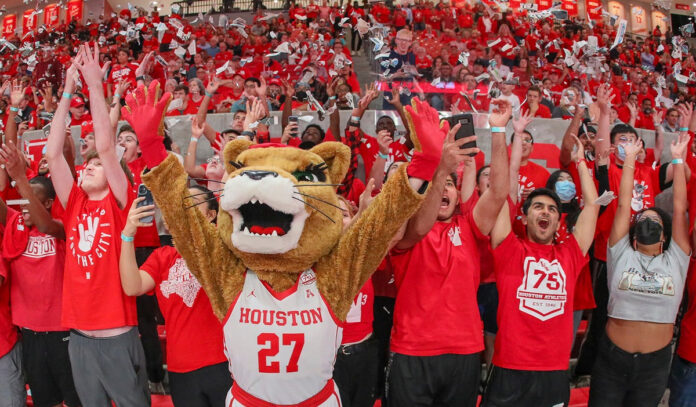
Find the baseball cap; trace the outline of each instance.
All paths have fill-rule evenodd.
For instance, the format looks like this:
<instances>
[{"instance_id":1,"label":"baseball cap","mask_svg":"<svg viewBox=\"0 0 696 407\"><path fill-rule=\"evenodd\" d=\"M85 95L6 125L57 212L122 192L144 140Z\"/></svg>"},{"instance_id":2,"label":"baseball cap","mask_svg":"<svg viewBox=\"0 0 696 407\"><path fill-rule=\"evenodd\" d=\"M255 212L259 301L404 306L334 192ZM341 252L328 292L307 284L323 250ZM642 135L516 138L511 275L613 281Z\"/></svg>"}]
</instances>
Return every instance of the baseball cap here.
<instances>
[{"instance_id":1,"label":"baseball cap","mask_svg":"<svg viewBox=\"0 0 696 407\"><path fill-rule=\"evenodd\" d=\"M80 136L81 138L85 138L88 134L93 133L94 133L93 123L90 119L90 121L86 121L81 124L81 131Z\"/></svg>"},{"instance_id":2,"label":"baseball cap","mask_svg":"<svg viewBox=\"0 0 696 407\"><path fill-rule=\"evenodd\" d=\"M78 96L74 96L71 100L70 105L70 107L75 108L85 105L84 99L82 97Z\"/></svg>"}]
</instances>

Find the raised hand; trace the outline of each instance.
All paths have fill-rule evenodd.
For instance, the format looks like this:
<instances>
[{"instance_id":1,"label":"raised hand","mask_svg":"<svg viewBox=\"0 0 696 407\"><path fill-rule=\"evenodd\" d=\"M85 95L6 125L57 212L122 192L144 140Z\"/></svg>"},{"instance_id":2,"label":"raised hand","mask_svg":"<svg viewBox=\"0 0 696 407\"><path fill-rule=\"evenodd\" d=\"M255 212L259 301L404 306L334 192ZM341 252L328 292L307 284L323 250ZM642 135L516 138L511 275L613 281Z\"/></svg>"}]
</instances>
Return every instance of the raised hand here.
<instances>
[{"instance_id":1,"label":"raised hand","mask_svg":"<svg viewBox=\"0 0 696 407\"><path fill-rule=\"evenodd\" d=\"M260 97L265 97L267 93L267 84L266 80L262 77L259 78L261 85L256 85L257 95Z\"/></svg>"},{"instance_id":2,"label":"raised hand","mask_svg":"<svg viewBox=\"0 0 696 407\"><path fill-rule=\"evenodd\" d=\"M0 164L2 164L10 177L15 180L26 178L26 163L20 150L16 147L11 140L8 144L4 144L0 150Z\"/></svg>"},{"instance_id":3,"label":"raised hand","mask_svg":"<svg viewBox=\"0 0 696 407\"><path fill-rule=\"evenodd\" d=\"M670 149L673 159L680 159L685 157L688 147L690 139L688 134L681 133L677 139L673 140L670 146Z\"/></svg>"},{"instance_id":4,"label":"raised hand","mask_svg":"<svg viewBox=\"0 0 696 407\"><path fill-rule=\"evenodd\" d=\"M286 80L282 80L283 90L287 100L287 98L291 99L295 94L295 89L293 85L289 82Z\"/></svg>"},{"instance_id":5,"label":"raised hand","mask_svg":"<svg viewBox=\"0 0 696 407\"><path fill-rule=\"evenodd\" d=\"M513 127L515 134L519 134L523 133L526 128L532 121L532 117L530 112L521 112L519 118L513 118L512 123L513 123Z\"/></svg>"},{"instance_id":6,"label":"raised hand","mask_svg":"<svg viewBox=\"0 0 696 407\"><path fill-rule=\"evenodd\" d=\"M20 80L16 79L12 83L12 87L10 97L10 102L13 107L18 107L23 99L25 94L26 88L22 86Z\"/></svg>"},{"instance_id":7,"label":"raised hand","mask_svg":"<svg viewBox=\"0 0 696 407\"><path fill-rule=\"evenodd\" d=\"M99 49L96 43L93 51L86 45L82 45L80 51L81 59L80 61L76 60L73 63L82 74L88 86L101 86L110 63L109 61L102 68L99 63Z\"/></svg>"},{"instance_id":8,"label":"raised hand","mask_svg":"<svg viewBox=\"0 0 696 407\"><path fill-rule=\"evenodd\" d=\"M146 198L140 197L133 201L127 217L127 221L122 232L124 236L135 236L138 227L148 227L152 225L152 223L143 223L141 219L154 215L154 205L149 205L138 207L136 206Z\"/></svg>"},{"instance_id":9,"label":"raised hand","mask_svg":"<svg viewBox=\"0 0 696 407\"><path fill-rule=\"evenodd\" d=\"M637 117L638 113L638 107L632 102L630 101L626 103L627 108L629 109L630 115L632 117Z\"/></svg>"},{"instance_id":10,"label":"raised hand","mask_svg":"<svg viewBox=\"0 0 696 407\"><path fill-rule=\"evenodd\" d=\"M206 88L206 92L210 94L215 94L220 86L221 86L221 82L219 78L217 76L213 76Z\"/></svg>"},{"instance_id":11,"label":"raised hand","mask_svg":"<svg viewBox=\"0 0 696 407\"><path fill-rule=\"evenodd\" d=\"M393 141L392 137L387 130L381 130L377 135L377 140L379 147L379 152L383 154L388 154L390 150L390 146Z\"/></svg>"},{"instance_id":12,"label":"raised hand","mask_svg":"<svg viewBox=\"0 0 696 407\"><path fill-rule=\"evenodd\" d=\"M191 126L192 138L194 138L198 139L203 135L205 127L205 121L198 123L198 118L194 115L191 119Z\"/></svg>"},{"instance_id":13,"label":"raised hand","mask_svg":"<svg viewBox=\"0 0 696 407\"><path fill-rule=\"evenodd\" d=\"M361 194L359 198L359 204L357 215L365 211L369 206L374 199L373 193L375 186L375 180L372 178L370 178L364 190Z\"/></svg>"},{"instance_id":14,"label":"raised hand","mask_svg":"<svg viewBox=\"0 0 696 407\"><path fill-rule=\"evenodd\" d=\"M125 96L126 93L130 87L131 84L129 80L124 79L120 81L119 82L116 87L114 93L119 96L119 99ZM114 102L118 102L115 99Z\"/></svg>"},{"instance_id":15,"label":"raised hand","mask_svg":"<svg viewBox=\"0 0 696 407\"><path fill-rule=\"evenodd\" d=\"M579 162L580 160L585 158L584 147L583 143L580 140L577 136L573 134L572 136L573 140L574 141L576 146L575 159L576 162Z\"/></svg>"},{"instance_id":16,"label":"raised hand","mask_svg":"<svg viewBox=\"0 0 696 407\"><path fill-rule=\"evenodd\" d=\"M597 90L597 105L599 108L601 114L609 114L609 110L611 103L615 96L612 91L609 85L605 84L601 84Z\"/></svg>"},{"instance_id":17,"label":"raised hand","mask_svg":"<svg viewBox=\"0 0 696 407\"><path fill-rule=\"evenodd\" d=\"M689 128L693 113L693 105L691 102L681 103L675 106L680 115L679 120L679 124L680 128Z\"/></svg>"},{"instance_id":18,"label":"raised hand","mask_svg":"<svg viewBox=\"0 0 696 407\"><path fill-rule=\"evenodd\" d=\"M143 76L149 71L149 68L153 60L154 56L154 51L152 51L145 55L145 56L142 61L138 66L138 67L135 72L136 77Z\"/></svg>"},{"instance_id":19,"label":"raised hand","mask_svg":"<svg viewBox=\"0 0 696 407\"><path fill-rule=\"evenodd\" d=\"M77 65L81 63L82 59L81 55L79 52L73 59L72 63L66 71L65 78L65 84L63 92L71 94L75 93L76 84L79 79L79 75Z\"/></svg>"},{"instance_id":20,"label":"raised hand","mask_svg":"<svg viewBox=\"0 0 696 407\"><path fill-rule=\"evenodd\" d=\"M628 143L622 144L627 157L631 156L635 158L639 154L643 147L640 139L636 139L634 142L630 142Z\"/></svg>"},{"instance_id":21,"label":"raised hand","mask_svg":"<svg viewBox=\"0 0 696 407\"><path fill-rule=\"evenodd\" d=\"M126 97L126 105L121 109L122 116L134 129L140 145L143 157L149 168L153 168L166 158L166 151L163 144L164 120L166 109L171 99L171 95L168 91L158 99L159 89L159 81L153 80L148 88L141 85Z\"/></svg>"},{"instance_id":22,"label":"raised hand","mask_svg":"<svg viewBox=\"0 0 696 407\"><path fill-rule=\"evenodd\" d=\"M490 102L493 106L497 106L491 112L489 119L489 123L491 127L505 127L510 119L512 115L512 106L508 100L500 98L499 99L495 99Z\"/></svg>"}]
</instances>

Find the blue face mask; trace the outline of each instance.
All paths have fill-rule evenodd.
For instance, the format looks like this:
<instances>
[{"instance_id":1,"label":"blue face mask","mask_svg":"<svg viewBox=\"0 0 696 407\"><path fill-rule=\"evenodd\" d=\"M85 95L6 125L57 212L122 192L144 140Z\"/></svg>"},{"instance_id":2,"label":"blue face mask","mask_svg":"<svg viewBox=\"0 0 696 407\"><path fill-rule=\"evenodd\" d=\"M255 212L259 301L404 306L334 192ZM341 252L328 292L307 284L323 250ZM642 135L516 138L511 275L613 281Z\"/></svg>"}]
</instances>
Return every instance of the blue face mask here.
<instances>
[{"instance_id":1,"label":"blue face mask","mask_svg":"<svg viewBox=\"0 0 696 407\"><path fill-rule=\"evenodd\" d=\"M558 181L555 185L555 190L561 201L566 202L572 200L576 195L576 188L574 183L570 181Z\"/></svg>"},{"instance_id":2,"label":"blue face mask","mask_svg":"<svg viewBox=\"0 0 696 407\"><path fill-rule=\"evenodd\" d=\"M622 161L624 161L626 158L626 153L624 148L622 144L619 144L617 147L616 154L618 158Z\"/></svg>"}]
</instances>

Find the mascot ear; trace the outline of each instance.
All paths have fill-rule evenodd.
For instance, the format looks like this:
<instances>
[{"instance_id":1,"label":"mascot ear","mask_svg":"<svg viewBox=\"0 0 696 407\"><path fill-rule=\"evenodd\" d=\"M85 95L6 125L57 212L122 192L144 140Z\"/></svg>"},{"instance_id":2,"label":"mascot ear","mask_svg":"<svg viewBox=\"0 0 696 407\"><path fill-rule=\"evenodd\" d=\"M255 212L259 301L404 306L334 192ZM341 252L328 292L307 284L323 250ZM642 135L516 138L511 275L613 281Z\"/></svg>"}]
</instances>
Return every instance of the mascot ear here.
<instances>
[{"instance_id":1,"label":"mascot ear","mask_svg":"<svg viewBox=\"0 0 696 407\"><path fill-rule=\"evenodd\" d=\"M236 139L227 143L224 150L224 161L226 172L229 174L231 174L238 169L234 166L229 163L231 162L236 161L237 157L244 151L248 149L252 144L251 140L241 139Z\"/></svg>"},{"instance_id":2,"label":"mascot ear","mask_svg":"<svg viewBox=\"0 0 696 407\"><path fill-rule=\"evenodd\" d=\"M310 149L309 151L318 155L323 159L328 166L328 173L332 182L337 184L342 182L348 170L350 164L351 152L348 146L339 142L323 142Z\"/></svg>"}]
</instances>

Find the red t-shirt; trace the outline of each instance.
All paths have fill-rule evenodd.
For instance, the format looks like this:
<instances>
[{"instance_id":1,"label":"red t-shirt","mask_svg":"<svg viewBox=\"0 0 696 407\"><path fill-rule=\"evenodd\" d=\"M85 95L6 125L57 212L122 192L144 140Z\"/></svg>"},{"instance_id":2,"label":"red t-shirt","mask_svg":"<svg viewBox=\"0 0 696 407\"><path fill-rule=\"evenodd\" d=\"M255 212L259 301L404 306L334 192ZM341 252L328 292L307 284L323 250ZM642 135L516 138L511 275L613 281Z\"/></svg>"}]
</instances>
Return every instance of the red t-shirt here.
<instances>
[{"instance_id":1,"label":"red t-shirt","mask_svg":"<svg viewBox=\"0 0 696 407\"><path fill-rule=\"evenodd\" d=\"M631 201L631 216L643 209L650 208L655 206L655 196L661 192L659 181L659 168L653 169L651 165L636 162L635 164L633 197ZM606 208L599 218L597 224L594 252L595 258L602 261L606 261L608 239L612 226L617 207L617 199L614 199ZM619 189L622 171L623 170L613 163L609 167L609 183L610 189L617 197Z\"/></svg>"},{"instance_id":2,"label":"red t-shirt","mask_svg":"<svg viewBox=\"0 0 696 407\"><path fill-rule=\"evenodd\" d=\"M16 343L18 338L17 329L12 323L10 309L10 293L8 275L8 268L4 259L0 258L0 277L4 277L4 281L0 286L0 358L6 355L13 348Z\"/></svg>"},{"instance_id":3,"label":"red t-shirt","mask_svg":"<svg viewBox=\"0 0 696 407\"><path fill-rule=\"evenodd\" d=\"M374 287L371 279L368 279L355 298L347 315L343 330L343 336L342 343L346 344L359 342L372 333L374 316L373 306L374 302Z\"/></svg>"},{"instance_id":4,"label":"red t-shirt","mask_svg":"<svg viewBox=\"0 0 696 407\"><path fill-rule=\"evenodd\" d=\"M189 372L207 366L224 362L227 360L224 354L223 333L221 324L214 314L209 300L201 285L189 270L185 261L172 246L163 246L152 253L140 268L149 274L155 282L157 300L165 320L165 327L167 334L167 364L170 371L181 373Z\"/></svg>"},{"instance_id":5,"label":"red t-shirt","mask_svg":"<svg viewBox=\"0 0 696 407\"><path fill-rule=\"evenodd\" d=\"M539 104L538 108L533 117L544 118L551 118L551 113L548 107L542 104ZM528 113L529 111L529 106L525 103L521 108L521 113Z\"/></svg>"},{"instance_id":6,"label":"red t-shirt","mask_svg":"<svg viewBox=\"0 0 696 407\"><path fill-rule=\"evenodd\" d=\"M433 356L450 353L457 354L472 354L483 350L482 326L476 296L480 278L480 267L477 243L487 238L480 233L472 217L472 211L454 215L450 222L436 222L428 234L408 251L392 250L392 258L397 291L391 340L391 351L414 356Z\"/></svg>"},{"instance_id":7,"label":"red t-shirt","mask_svg":"<svg viewBox=\"0 0 696 407\"><path fill-rule=\"evenodd\" d=\"M112 84L118 84L122 80L128 80L131 85L131 89L135 88L136 84L136 78L135 73L138 67L136 64L131 63L127 63L124 65L114 65L108 78L107 83Z\"/></svg>"},{"instance_id":8,"label":"red t-shirt","mask_svg":"<svg viewBox=\"0 0 696 407\"><path fill-rule=\"evenodd\" d=\"M499 328L495 342L493 364L502 368L531 371L567 370L569 362L572 340L573 314L573 296L577 277L586 262L585 257L572 234L564 244L542 245L518 238L512 231L493 252L499 301L497 320Z\"/></svg>"},{"instance_id":9,"label":"red t-shirt","mask_svg":"<svg viewBox=\"0 0 696 407\"><path fill-rule=\"evenodd\" d=\"M686 287L688 302L687 310L681 322L679 345L677 349L677 354L684 359L692 363L696 363L696 277L694 274L694 269L696 262L692 256L690 261Z\"/></svg>"},{"instance_id":10,"label":"red t-shirt","mask_svg":"<svg viewBox=\"0 0 696 407\"><path fill-rule=\"evenodd\" d=\"M133 199L132 190L128 191L128 198L124 206L125 210L120 209L111 190L103 200L95 201L89 200L84 191L74 183L68 199L64 218L67 249L63 290L62 325L68 328L87 330L95 330L137 325L135 298L126 296L122 289L119 271L119 259L121 247L120 234L126 222L128 210Z\"/></svg>"},{"instance_id":11,"label":"red t-shirt","mask_svg":"<svg viewBox=\"0 0 696 407\"><path fill-rule=\"evenodd\" d=\"M35 227L27 227L20 212L8 208L6 226L0 226L4 233L3 238L2 256L8 263L11 275L10 289L12 308L12 320L15 325L37 331L59 331L64 329L61 323L61 310L63 286L63 274L65 258L65 241L42 233Z\"/></svg>"}]
</instances>

